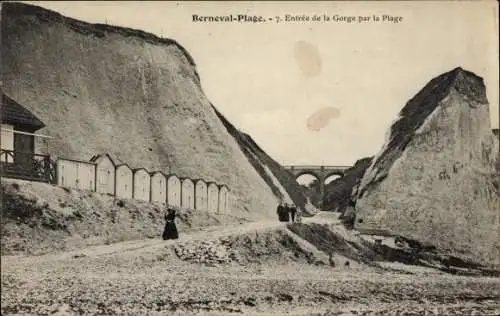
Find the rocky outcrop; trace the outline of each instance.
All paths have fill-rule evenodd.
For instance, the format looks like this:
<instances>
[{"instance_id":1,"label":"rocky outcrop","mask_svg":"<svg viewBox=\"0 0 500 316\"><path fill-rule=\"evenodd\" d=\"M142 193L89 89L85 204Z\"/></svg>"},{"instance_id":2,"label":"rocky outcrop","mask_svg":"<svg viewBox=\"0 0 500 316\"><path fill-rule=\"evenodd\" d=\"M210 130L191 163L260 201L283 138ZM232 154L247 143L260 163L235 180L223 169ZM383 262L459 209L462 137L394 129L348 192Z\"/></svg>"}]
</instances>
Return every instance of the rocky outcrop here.
<instances>
[{"instance_id":1,"label":"rocky outcrop","mask_svg":"<svg viewBox=\"0 0 500 316\"><path fill-rule=\"evenodd\" d=\"M259 173L277 197L287 203L293 202L303 211L303 215L307 216L311 215L317 211L316 207L311 204L305 195L304 189L297 182L292 174L286 170L278 163L265 153L251 137L251 136L239 130L233 125L218 111L214 108L217 114L228 131L235 139L243 152L247 157L249 161Z\"/></svg>"},{"instance_id":2,"label":"rocky outcrop","mask_svg":"<svg viewBox=\"0 0 500 316\"><path fill-rule=\"evenodd\" d=\"M194 61L185 49L174 40L161 38L138 30L99 24L91 24L75 20L36 6L18 3L2 4L1 31L1 70L3 91L38 116L47 126L39 132L53 137L48 143L37 143L38 150L62 157L86 160L96 154L106 152L136 168L141 167L192 178L200 178L227 185L230 189L230 208L234 215L249 217L273 216L277 201L288 192L297 203L304 204L297 183L281 184L282 179L274 161L262 152L256 153L258 160L242 149L239 140L229 132L218 113L203 93ZM269 175L261 163L265 163L275 175L277 183L282 187L279 191L269 181Z\"/></svg>"},{"instance_id":3,"label":"rocky outcrop","mask_svg":"<svg viewBox=\"0 0 500 316\"><path fill-rule=\"evenodd\" d=\"M391 233L432 244L439 248L489 264L500 264L498 173L495 169L495 161L498 157L498 143L494 142L490 124L489 107L482 78L461 68L457 68L432 80L413 98L403 107L398 119L391 127L388 140L367 170L360 184L356 205L356 229L366 232L373 230L386 230Z\"/></svg>"},{"instance_id":4,"label":"rocky outcrop","mask_svg":"<svg viewBox=\"0 0 500 316\"><path fill-rule=\"evenodd\" d=\"M325 196L323 204L326 210L338 211L343 213L348 206L350 201L354 199L352 195L357 186L361 180L367 168L369 167L373 157L366 157L356 161L353 167L346 170L344 176L334 180L325 186Z\"/></svg>"}]
</instances>

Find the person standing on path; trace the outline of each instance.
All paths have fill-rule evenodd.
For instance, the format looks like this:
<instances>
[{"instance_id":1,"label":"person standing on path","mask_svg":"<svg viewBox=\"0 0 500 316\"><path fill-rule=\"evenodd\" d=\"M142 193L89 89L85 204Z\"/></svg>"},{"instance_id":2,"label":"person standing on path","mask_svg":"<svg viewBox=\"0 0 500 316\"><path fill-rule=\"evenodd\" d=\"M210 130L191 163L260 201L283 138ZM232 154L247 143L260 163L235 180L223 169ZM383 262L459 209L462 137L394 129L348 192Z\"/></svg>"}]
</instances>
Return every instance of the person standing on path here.
<instances>
[{"instance_id":1,"label":"person standing on path","mask_svg":"<svg viewBox=\"0 0 500 316\"><path fill-rule=\"evenodd\" d=\"M283 221L284 216L283 215L284 211L284 207L282 202L280 202L277 207L277 213L279 221Z\"/></svg>"},{"instance_id":2,"label":"person standing on path","mask_svg":"<svg viewBox=\"0 0 500 316\"><path fill-rule=\"evenodd\" d=\"M165 218L166 222L163 234L162 236L163 240L174 239L178 239L178 233L177 228L175 223L176 211L174 208L168 207L167 210L167 214L165 214Z\"/></svg>"},{"instance_id":3,"label":"person standing on path","mask_svg":"<svg viewBox=\"0 0 500 316\"><path fill-rule=\"evenodd\" d=\"M297 210L296 206L292 203L289 209L291 217L291 221L294 222L295 222L295 218L297 211Z\"/></svg>"},{"instance_id":4,"label":"person standing on path","mask_svg":"<svg viewBox=\"0 0 500 316\"><path fill-rule=\"evenodd\" d=\"M286 203L284 204L283 217L284 215L283 221L285 222L289 222L290 218L290 207L288 203Z\"/></svg>"}]
</instances>

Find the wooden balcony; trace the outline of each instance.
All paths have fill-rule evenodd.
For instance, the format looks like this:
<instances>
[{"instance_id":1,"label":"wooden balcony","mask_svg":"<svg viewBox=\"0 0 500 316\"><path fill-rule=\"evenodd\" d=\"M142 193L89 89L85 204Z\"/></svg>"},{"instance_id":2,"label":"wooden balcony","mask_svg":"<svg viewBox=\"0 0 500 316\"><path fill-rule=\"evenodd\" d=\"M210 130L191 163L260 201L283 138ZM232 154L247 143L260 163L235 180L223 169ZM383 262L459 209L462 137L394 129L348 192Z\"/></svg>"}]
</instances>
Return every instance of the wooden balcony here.
<instances>
[{"instance_id":1,"label":"wooden balcony","mask_svg":"<svg viewBox=\"0 0 500 316\"><path fill-rule=\"evenodd\" d=\"M56 163L50 159L50 155L46 155L23 152L16 152L11 150L1 149L0 152L0 174L2 177L19 179L31 181L45 182L47 183L56 184L57 180L56 173Z\"/></svg>"}]
</instances>

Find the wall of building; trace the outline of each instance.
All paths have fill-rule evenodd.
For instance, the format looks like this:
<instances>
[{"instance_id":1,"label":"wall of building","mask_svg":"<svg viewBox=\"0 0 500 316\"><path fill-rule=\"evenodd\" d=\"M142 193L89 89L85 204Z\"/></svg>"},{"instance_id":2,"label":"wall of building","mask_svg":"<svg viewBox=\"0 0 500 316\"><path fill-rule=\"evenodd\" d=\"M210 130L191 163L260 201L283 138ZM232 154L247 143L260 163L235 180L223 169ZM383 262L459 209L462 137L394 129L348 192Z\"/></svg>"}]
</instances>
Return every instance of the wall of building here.
<instances>
[{"instance_id":1,"label":"wall of building","mask_svg":"<svg viewBox=\"0 0 500 316\"><path fill-rule=\"evenodd\" d=\"M217 212L218 210L219 189L216 183L210 183L208 186L208 210L212 212Z\"/></svg>"},{"instance_id":2,"label":"wall of building","mask_svg":"<svg viewBox=\"0 0 500 316\"><path fill-rule=\"evenodd\" d=\"M202 179L196 181L195 186L195 208L198 210L207 210L208 208L208 191L207 184Z\"/></svg>"},{"instance_id":3,"label":"wall of building","mask_svg":"<svg viewBox=\"0 0 500 316\"><path fill-rule=\"evenodd\" d=\"M194 189L194 185L192 180L188 178L186 178L181 181L181 207L183 208L194 209L195 207L194 193L195 193Z\"/></svg>"},{"instance_id":4,"label":"wall of building","mask_svg":"<svg viewBox=\"0 0 500 316\"><path fill-rule=\"evenodd\" d=\"M167 187L166 178L162 173L158 172L155 172L151 177L151 202L160 203L166 203L167 197Z\"/></svg>"},{"instance_id":5,"label":"wall of building","mask_svg":"<svg viewBox=\"0 0 500 316\"><path fill-rule=\"evenodd\" d=\"M133 196L133 173L130 167L126 165L121 165L116 168L116 197L131 199Z\"/></svg>"},{"instance_id":6,"label":"wall of building","mask_svg":"<svg viewBox=\"0 0 500 316\"><path fill-rule=\"evenodd\" d=\"M227 187L223 186L219 188L218 212L223 214L227 213L228 209L228 191Z\"/></svg>"},{"instance_id":7,"label":"wall of building","mask_svg":"<svg viewBox=\"0 0 500 316\"><path fill-rule=\"evenodd\" d=\"M134 183L133 198L139 200L149 201L150 199L150 181L151 183L150 174L144 169L140 169L134 172Z\"/></svg>"},{"instance_id":8,"label":"wall of building","mask_svg":"<svg viewBox=\"0 0 500 316\"><path fill-rule=\"evenodd\" d=\"M167 184L167 203L170 205L174 206L181 207L181 185L180 180L177 176L173 175L172 175L168 177Z\"/></svg>"},{"instance_id":9,"label":"wall of building","mask_svg":"<svg viewBox=\"0 0 500 316\"><path fill-rule=\"evenodd\" d=\"M97 185L96 190L98 193L115 195L115 167L113 163L107 156L102 156L97 162Z\"/></svg>"}]
</instances>

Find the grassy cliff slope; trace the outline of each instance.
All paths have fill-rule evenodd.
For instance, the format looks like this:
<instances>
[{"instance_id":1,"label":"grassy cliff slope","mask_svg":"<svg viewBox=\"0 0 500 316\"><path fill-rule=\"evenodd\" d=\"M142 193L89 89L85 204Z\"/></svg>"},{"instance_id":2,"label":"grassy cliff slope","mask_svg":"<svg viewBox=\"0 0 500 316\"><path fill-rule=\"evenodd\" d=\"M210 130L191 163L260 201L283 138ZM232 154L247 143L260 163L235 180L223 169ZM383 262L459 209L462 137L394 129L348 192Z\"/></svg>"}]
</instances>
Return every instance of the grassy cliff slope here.
<instances>
[{"instance_id":1,"label":"grassy cliff slope","mask_svg":"<svg viewBox=\"0 0 500 316\"><path fill-rule=\"evenodd\" d=\"M346 208L352 198L353 191L361 180L366 170L369 166L373 158L374 157L366 157L356 161L353 167L346 170L344 177L339 178L332 181L325 186L325 191L324 206L325 210L333 210L343 212Z\"/></svg>"},{"instance_id":2,"label":"grassy cliff slope","mask_svg":"<svg viewBox=\"0 0 500 316\"><path fill-rule=\"evenodd\" d=\"M248 158L250 162L261 175L276 196L288 203L293 202L304 211L304 215L310 215L316 211L316 208L309 202L304 193L305 188L301 187L297 182L292 174L283 168L280 164L275 161L261 149L249 135L240 131L229 122L221 113L216 110L217 114L229 132L235 139L238 143L241 149Z\"/></svg>"}]
</instances>

